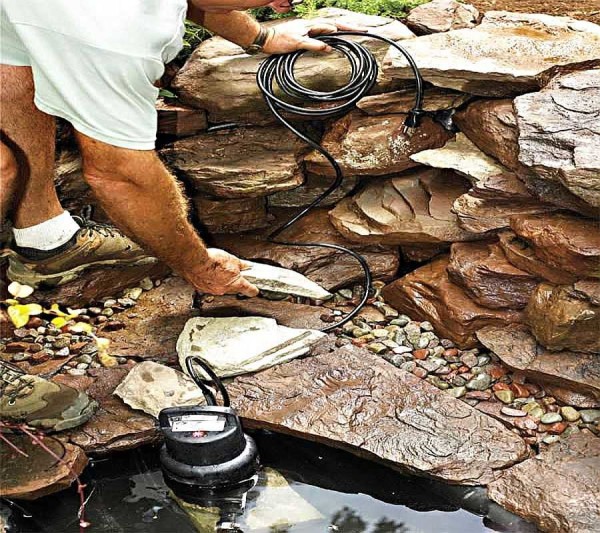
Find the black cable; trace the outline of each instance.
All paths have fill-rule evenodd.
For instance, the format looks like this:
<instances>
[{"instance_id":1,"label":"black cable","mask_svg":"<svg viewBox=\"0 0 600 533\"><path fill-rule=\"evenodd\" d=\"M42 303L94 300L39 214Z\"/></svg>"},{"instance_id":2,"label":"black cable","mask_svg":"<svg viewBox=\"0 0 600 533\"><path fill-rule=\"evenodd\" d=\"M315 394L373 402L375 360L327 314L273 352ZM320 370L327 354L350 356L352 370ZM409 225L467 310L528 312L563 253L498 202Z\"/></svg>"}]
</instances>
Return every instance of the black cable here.
<instances>
[{"instance_id":1,"label":"black cable","mask_svg":"<svg viewBox=\"0 0 600 533\"><path fill-rule=\"evenodd\" d=\"M198 374L194 365L200 366L204 372L210 377L209 385L211 382L221 394L223 401L223 406L228 407L230 406L230 398L226 389L221 380L208 363L198 356L188 356L185 361L187 372L199 387L204 396L208 406L218 406L216 398L212 390L210 390L205 381Z\"/></svg>"},{"instance_id":2,"label":"black cable","mask_svg":"<svg viewBox=\"0 0 600 533\"><path fill-rule=\"evenodd\" d=\"M340 31L334 35L318 36L314 38L322 41L345 56L350 65L350 78L344 86L329 92L316 91L300 84L295 77L294 68L297 61L306 51L300 50L287 54L273 55L264 60L259 67L257 74L257 83L270 110L280 122L302 140L323 155L335 170L335 178L330 187L288 221L268 235L267 240L273 243L290 246L312 246L337 250L352 256L358 261L364 273L363 295L360 301L352 311L341 320L321 330L328 332L345 324L358 314L368 300L372 287L372 277L368 263L361 255L347 248L338 245L321 243L299 243L278 240L277 237L313 209L342 184L343 176L341 168L328 151L289 122L281 113L288 113L296 116L319 119L327 119L350 111L360 99L367 95L376 83L378 74L378 64L372 52L360 43L340 38L340 36L365 36L382 41L395 48L405 57L413 72L416 84L415 103L404 124L404 130L417 127L424 113L422 108L423 96L423 81L415 61L403 47L388 38L363 32ZM275 83L286 97L310 104L336 104L325 108L301 107L283 99L275 94ZM221 128L231 127L228 123Z\"/></svg>"}]
</instances>

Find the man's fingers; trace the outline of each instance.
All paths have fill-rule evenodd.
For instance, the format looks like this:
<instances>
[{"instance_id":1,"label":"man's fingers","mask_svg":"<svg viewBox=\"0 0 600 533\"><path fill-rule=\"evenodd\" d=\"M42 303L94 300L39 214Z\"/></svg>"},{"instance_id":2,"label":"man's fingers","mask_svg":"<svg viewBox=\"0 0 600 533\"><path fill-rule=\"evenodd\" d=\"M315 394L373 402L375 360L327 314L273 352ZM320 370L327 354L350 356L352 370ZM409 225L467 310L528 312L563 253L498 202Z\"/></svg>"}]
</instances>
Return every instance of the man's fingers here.
<instances>
[{"instance_id":1,"label":"man's fingers","mask_svg":"<svg viewBox=\"0 0 600 533\"><path fill-rule=\"evenodd\" d=\"M257 296L259 293L259 289L241 276L240 276L239 280L234 284L230 286L231 293L233 292L244 295L244 296L253 297Z\"/></svg>"},{"instance_id":2,"label":"man's fingers","mask_svg":"<svg viewBox=\"0 0 600 533\"><path fill-rule=\"evenodd\" d=\"M370 31L368 27L350 24L345 23L341 22L335 22L335 27L336 25L337 30L348 31L366 32Z\"/></svg>"},{"instance_id":3,"label":"man's fingers","mask_svg":"<svg viewBox=\"0 0 600 533\"><path fill-rule=\"evenodd\" d=\"M327 53L332 51L331 47L325 43L314 39L307 38L302 40L298 47L302 49L316 52Z\"/></svg>"},{"instance_id":4,"label":"man's fingers","mask_svg":"<svg viewBox=\"0 0 600 533\"><path fill-rule=\"evenodd\" d=\"M242 260L240 260L240 270L247 270L251 268L252 268L252 266L249 262Z\"/></svg>"},{"instance_id":5,"label":"man's fingers","mask_svg":"<svg viewBox=\"0 0 600 533\"><path fill-rule=\"evenodd\" d=\"M335 24L323 23L316 23L309 26L308 31L308 35L312 36L335 33L339 29Z\"/></svg>"}]
</instances>

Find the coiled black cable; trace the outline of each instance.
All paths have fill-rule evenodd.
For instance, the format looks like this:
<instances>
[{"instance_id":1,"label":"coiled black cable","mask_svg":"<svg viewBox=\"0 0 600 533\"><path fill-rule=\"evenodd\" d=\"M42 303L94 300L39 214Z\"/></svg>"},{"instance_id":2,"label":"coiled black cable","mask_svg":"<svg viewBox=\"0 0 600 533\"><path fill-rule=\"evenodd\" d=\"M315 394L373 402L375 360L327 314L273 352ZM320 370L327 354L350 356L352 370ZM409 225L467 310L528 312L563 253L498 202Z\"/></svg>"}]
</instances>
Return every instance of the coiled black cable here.
<instances>
[{"instance_id":1,"label":"coiled black cable","mask_svg":"<svg viewBox=\"0 0 600 533\"><path fill-rule=\"evenodd\" d=\"M415 103L404 124L404 129L417 127L424 112L422 108L423 96L423 81L415 61L403 47L388 38L363 32L340 31L335 34L315 37L346 57L350 65L350 78L344 86L329 92L316 91L300 84L296 79L294 71L295 64L306 51L300 50L287 54L269 56L260 65L257 74L257 83L270 110L282 124L314 149L321 153L332 166L335 172L335 178L330 187L288 221L269 234L267 238L270 242L283 245L300 247L311 246L336 250L350 255L358 261L364 273L363 294L360 301L352 311L341 320L321 330L328 332L345 324L358 314L368 300L372 287L372 277L368 263L361 255L347 248L338 245L322 243L298 243L277 239L281 234L318 205L342 184L343 174L339 165L327 150L293 125L282 113L288 113L296 116L319 119L331 118L342 114L352 109L359 100L369 93L377 81L378 65L373 53L361 43L343 39L342 36L365 36L382 41L395 48L405 57L413 72L416 84ZM285 96L310 104L338 104L324 108L302 107L278 97L275 93L275 82Z\"/></svg>"}]
</instances>

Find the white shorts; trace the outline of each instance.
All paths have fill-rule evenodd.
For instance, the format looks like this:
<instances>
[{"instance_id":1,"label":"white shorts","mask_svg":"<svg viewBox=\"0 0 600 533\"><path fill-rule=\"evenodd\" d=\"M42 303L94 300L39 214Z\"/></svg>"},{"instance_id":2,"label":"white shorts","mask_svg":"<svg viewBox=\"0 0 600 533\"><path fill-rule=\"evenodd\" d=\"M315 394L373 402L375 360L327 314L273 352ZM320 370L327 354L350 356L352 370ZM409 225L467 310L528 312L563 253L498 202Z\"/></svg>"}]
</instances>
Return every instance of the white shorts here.
<instances>
[{"instance_id":1,"label":"white shorts","mask_svg":"<svg viewBox=\"0 0 600 533\"><path fill-rule=\"evenodd\" d=\"M120 147L142 150L154 149L157 117L155 106L158 90L153 84L163 75L165 62L172 60L182 47L187 0L0 0L0 63L5 65L28 66L32 68L35 90L35 104L43 112L66 119L80 132L97 140Z\"/></svg>"}]
</instances>

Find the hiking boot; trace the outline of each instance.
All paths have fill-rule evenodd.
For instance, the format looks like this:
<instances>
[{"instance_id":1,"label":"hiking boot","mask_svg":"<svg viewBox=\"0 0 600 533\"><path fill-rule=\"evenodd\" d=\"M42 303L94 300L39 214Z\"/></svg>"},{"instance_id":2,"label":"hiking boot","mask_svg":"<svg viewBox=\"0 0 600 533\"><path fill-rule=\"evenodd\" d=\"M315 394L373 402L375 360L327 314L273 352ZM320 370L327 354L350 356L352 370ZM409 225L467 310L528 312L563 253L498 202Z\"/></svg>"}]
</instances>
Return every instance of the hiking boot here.
<instances>
[{"instance_id":1,"label":"hiking boot","mask_svg":"<svg viewBox=\"0 0 600 533\"><path fill-rule=\"evenodd\" d=\"M4 250L1 255L8 257L9 263L7 275L10 280L36 288L62 285L77 278L80 273L91 267L106 265L117 266L128 265L133 266L154 263L158 260L149 255L140 247L112 226L91 221L86 215L74 218L82 228L73 236L71 240L55 250L43 251L30 248L20 248L16 246Z\"/></svg>"},{"instance_id":2,"label":"hiking boot","mask_svg":"<svg viewBox=\"0 0 600 533\"><path fill-rule=\"evenodd\" d=\"M87 421L93 414L97 406L96 402L90 399L87 394L65 385L52 382L41 377L27 374L13 365L0 360L0 419L21 423L25 423L30 426L47 431L60 431L80 425Z\"/></svg>"}]
</instances>

